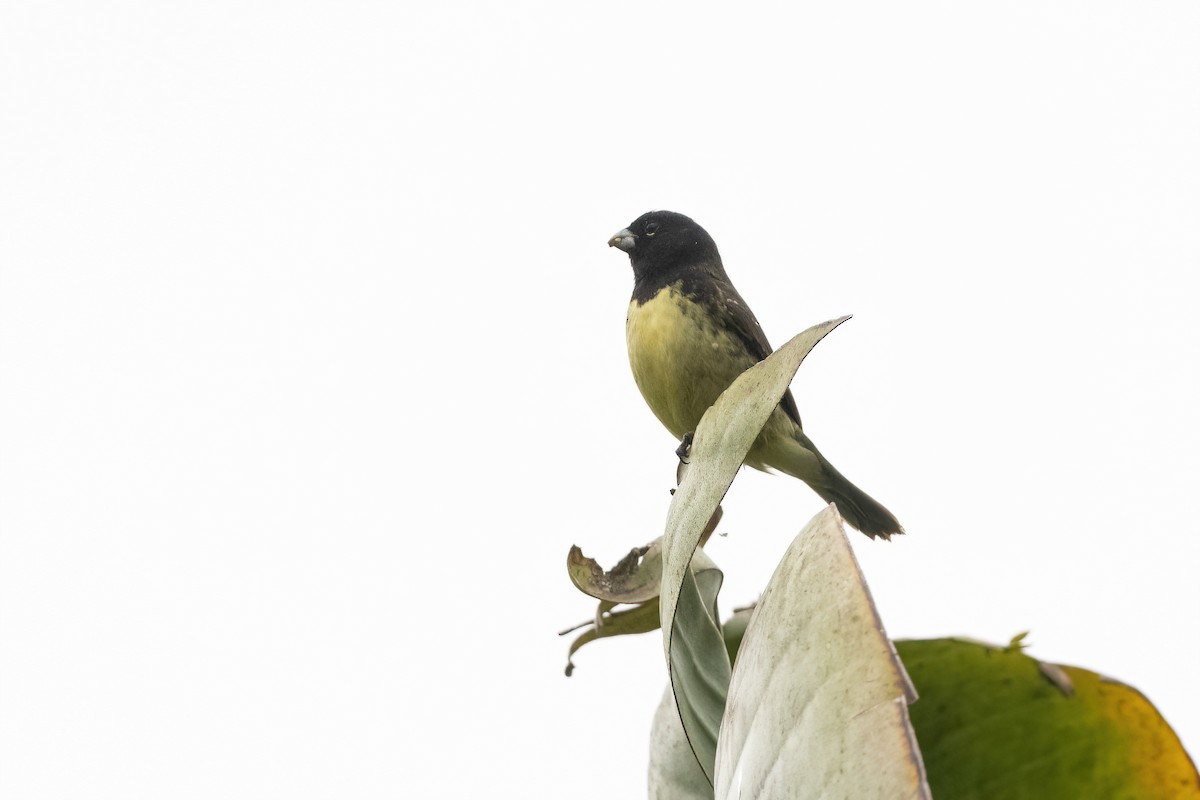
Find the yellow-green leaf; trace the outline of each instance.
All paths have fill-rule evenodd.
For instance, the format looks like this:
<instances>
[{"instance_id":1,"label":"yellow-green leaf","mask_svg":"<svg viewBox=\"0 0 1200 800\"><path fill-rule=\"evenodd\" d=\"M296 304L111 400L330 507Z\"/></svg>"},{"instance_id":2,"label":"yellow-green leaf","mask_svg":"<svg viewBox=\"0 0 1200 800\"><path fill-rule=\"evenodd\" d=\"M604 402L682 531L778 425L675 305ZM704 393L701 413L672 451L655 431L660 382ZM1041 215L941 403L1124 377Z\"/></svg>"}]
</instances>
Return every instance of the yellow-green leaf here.
<instances>
[{"instance_id":1,"label":"yellow-green leaf","mask_svg":"<svg viewBox=\"0 0 1200 800\"><path fill-rule=\"evenodd\" d=\"M909 709L925 759L930 784L937 800L1194 800L1200 797L1200 776L1176 735L1152 704L1135 689L1085 669L1043 664L1016 647L995 647L959 638L895 642L922 699Z\"/></svg>"}]
</instances>

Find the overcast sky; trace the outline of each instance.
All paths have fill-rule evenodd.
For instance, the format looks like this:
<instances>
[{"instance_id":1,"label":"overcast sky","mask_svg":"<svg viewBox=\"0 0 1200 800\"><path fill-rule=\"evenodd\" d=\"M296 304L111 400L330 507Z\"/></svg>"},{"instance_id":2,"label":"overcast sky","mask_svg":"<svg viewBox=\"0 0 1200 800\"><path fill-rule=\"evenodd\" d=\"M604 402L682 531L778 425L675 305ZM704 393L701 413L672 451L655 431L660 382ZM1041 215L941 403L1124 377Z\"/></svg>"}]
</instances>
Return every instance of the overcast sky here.
<instances>
[{"instance_id":1,"label":"overcast sky","mask_svg":"<svg viewBox=\"0 0 1200 800\"><path fill-rule=\"evenodd\" d=\"M0 794L11 798L460 797L492 793L603 798L644 794L648 726L666 677L658 635L591 645L568 681L561 630L595 608L567 582L564 557L573 543L607 564L662 533L676 445L641 401L627 367L623 320L632 280L627 257L605 241L644 211L662 207L694 216L718 241L728 270L775 344L821 320L855 314L812 352L793 385L806 430L835 465L899 516L909 534L888 544L850 533L888 632L896 638L965 635L1001 643L1027 629L1034 656L1097 670L1137 686L1161 709L1194 755L1200 751L1200 544L1197 293L1200 235L1200 6L1187 2L725 4L665 3L66 3L6 4L0 19ZM709 554L726 570L725 609L752 601L820 499L797 480L743 471Z\"/></svg>"}]
</instances>

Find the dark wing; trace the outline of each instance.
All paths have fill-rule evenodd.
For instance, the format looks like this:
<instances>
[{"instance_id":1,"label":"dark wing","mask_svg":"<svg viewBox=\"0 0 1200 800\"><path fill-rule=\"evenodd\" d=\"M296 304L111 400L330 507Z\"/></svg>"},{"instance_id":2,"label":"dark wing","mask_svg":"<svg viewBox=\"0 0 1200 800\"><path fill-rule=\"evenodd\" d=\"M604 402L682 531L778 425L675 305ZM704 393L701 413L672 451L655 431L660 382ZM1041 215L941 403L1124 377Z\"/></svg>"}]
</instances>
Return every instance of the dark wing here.
<instances>
[{"instance_id":1,"label":"dark wing","mask_svg":"<svg viewBox=\"0 0 1200 800\"><path fill-rule=\"evenodd\" d=\"M718 280L711 282L715 293L711 301L716 305L720 318L728 323L731 331L739 337L753 356L756 362L764 359L774 351L759 323L749 307L730 283ZM797 425L802 427L797 407L789 388L782 397L780 404L784 411Z\"/></svg>"}]
</instances>

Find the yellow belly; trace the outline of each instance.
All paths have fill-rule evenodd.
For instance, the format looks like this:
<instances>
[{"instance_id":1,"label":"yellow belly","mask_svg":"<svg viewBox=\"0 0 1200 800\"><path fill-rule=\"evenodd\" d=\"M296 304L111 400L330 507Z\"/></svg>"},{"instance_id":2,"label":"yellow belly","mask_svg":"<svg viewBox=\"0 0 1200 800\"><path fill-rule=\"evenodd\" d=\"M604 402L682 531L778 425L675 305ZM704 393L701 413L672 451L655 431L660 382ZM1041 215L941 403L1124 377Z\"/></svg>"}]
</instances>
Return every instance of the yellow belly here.
<instances>
[{"instance_id":1,"label":"yellow belly","mask_svg":"<svg viewBox=\"0 0 1200 800\"><path fill-rule=\"evenodd\" d=\"M694 431L703 414L738 375L754 363L739 340L706 318L702 308L685 298L677 284L663 289L654 297L640 306L635 302L630 304L627 319L627 344L632 372L641 393L653 412L666 428L677 438Z\"/></svg>"}]
</instances>

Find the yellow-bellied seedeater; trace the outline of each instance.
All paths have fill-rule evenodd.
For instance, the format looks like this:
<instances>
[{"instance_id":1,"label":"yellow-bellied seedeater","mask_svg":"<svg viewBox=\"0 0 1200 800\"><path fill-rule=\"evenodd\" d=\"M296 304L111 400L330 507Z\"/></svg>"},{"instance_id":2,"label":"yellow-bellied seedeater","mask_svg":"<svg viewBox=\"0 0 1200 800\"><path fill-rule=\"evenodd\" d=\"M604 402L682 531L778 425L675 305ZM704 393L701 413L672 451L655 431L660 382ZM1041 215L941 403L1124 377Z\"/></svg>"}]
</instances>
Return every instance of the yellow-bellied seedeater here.
<instances>
[{"instance_id":1,"label":"yellow-bellied seedeater","mask_svg":"<svg viewBox=\"0 0 1200 800\"><path fill-rule=\"evenodd\" d=\"M689 217L669 211L651 211L611 237L608 244L628 253L634 274L634 287L626 324L629 359L637 386L654 414L677 439L694 432L704 412L740 374L773 351L756 318L729 280L713 238ZM868 536L887 538L904 530L894 516L883 506L843 477L821 454L803 431L797 407L789 388L746 457L745 464L764 471L772 468L803 480L827 502L835 502L844 520Z\"/></svg>"}]
</instances>

